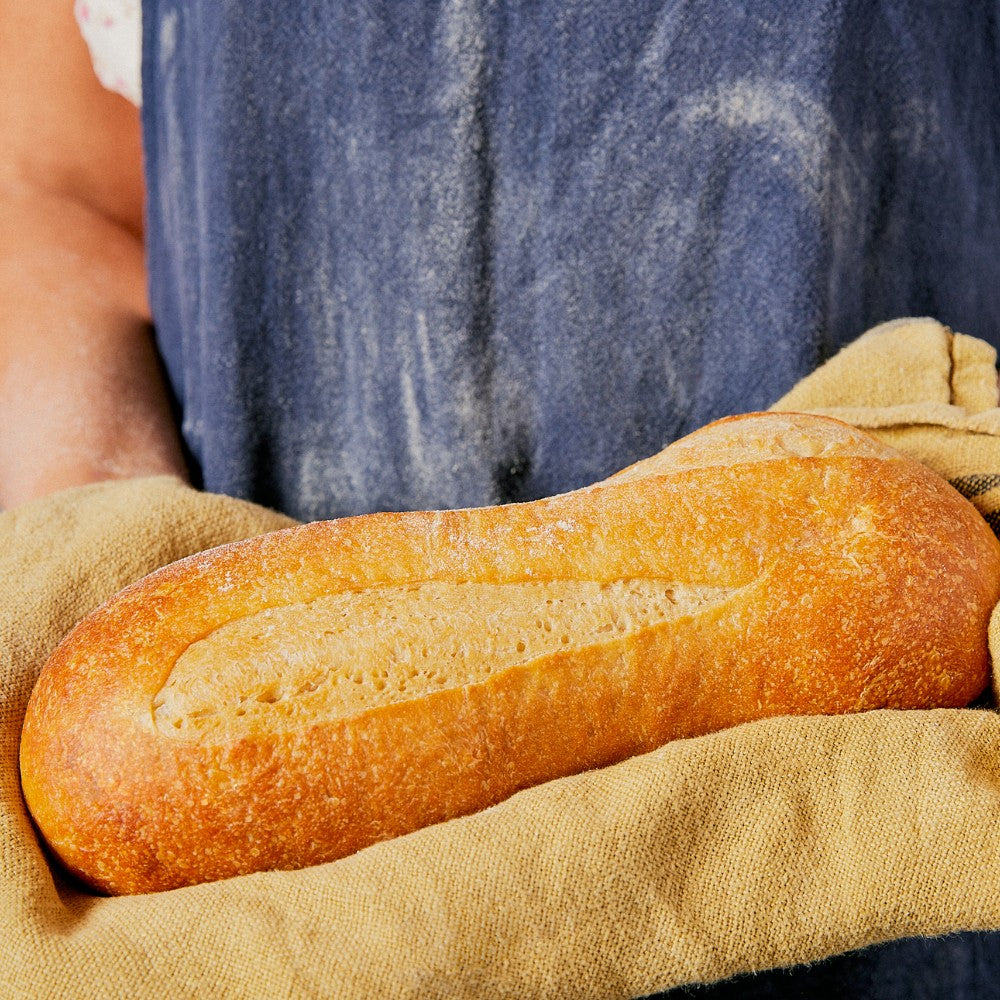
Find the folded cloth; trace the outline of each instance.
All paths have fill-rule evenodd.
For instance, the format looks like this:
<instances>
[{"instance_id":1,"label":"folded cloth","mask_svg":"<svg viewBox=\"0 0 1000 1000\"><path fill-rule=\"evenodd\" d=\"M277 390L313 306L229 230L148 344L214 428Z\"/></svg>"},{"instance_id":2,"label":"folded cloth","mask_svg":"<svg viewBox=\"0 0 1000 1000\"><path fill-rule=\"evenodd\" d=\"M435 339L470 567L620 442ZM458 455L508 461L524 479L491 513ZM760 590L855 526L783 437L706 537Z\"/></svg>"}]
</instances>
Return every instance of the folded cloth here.
<instances>
[{"instance_id":1,"label":"folded cloth","mask_svg":"<svg viewBox=\"0 0 1000 1000\"><path fill-rule=\"evenodd\" d=\"M976 505L996 532L1000 526L1000 400L994 347L980 340L952 331L931 318L894 320L871 329L806 378L771 408L778 410L806 410L833 416L866 430L936 470Z\"/></svg>"},{"instance_id":2,"label":"folded cloth","mask_svg":"<svg viewBox=\"0 0 1000 1000\"><path fill-rule=\"evenodd\" d=\"M238 501L199 493L171 479L149 479L75 489L0 515L0 984L5 995L32 997L415 997L620 998L815 959L893 938L1000 927L1000 717L986 709L867 713L848 717L778 718L676 743L615 766L525 790L497 807L369 848L341 861L296 872L270 872L153 895L107 899L87 894L51 865L31 826L18 788L18 736L31 684L53 646L82 614L145 571L192 551L287 524L286 518ZM946 463L939 467L987 503L1000 462L1000 434L988 424L996 392L991 360L983 346L922 320L872 331L780 402L786 408L821 409L863 419L876 432Z\"/></svg>"}]
</instances>

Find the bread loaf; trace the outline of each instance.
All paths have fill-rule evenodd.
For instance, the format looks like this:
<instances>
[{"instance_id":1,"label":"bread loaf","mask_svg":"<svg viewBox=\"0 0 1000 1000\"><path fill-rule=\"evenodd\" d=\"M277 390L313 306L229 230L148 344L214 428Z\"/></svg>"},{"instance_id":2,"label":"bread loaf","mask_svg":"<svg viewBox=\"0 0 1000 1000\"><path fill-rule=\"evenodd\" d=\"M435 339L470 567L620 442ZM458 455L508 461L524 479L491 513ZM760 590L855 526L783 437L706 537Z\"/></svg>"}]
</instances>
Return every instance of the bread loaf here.
<instances>
[{"instance_id":1,"label":"bread loaf","mask_svg":"<svg viewBox=\"0 0 1000 1000\"><path fill-rule=\"evenodd\" d=\"M82 622L60 645L42 672L28 706L20 752L24 795L40 830L65 867L96 890L114 894L161 890L266 869L299 867L336 859L384 839L484 808L536 783L622 760L672 741L779 714L966 705L988 681L987 624L1000 592L1000 545L974 508L934 473L836 420L792 414L757 414L716 423L601 483L547 500L492 508L368 515L292 528L206 552L164 568L128 588Z\"/></svg>"}]
</instances>

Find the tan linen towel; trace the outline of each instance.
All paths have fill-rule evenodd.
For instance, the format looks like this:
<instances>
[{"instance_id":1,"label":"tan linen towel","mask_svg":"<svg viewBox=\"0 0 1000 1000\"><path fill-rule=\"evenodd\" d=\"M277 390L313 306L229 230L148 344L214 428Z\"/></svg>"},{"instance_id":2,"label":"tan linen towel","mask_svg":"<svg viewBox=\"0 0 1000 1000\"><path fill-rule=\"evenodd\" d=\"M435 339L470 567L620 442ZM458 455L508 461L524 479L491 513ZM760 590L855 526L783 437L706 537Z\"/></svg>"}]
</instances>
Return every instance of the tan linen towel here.
<instances>
[{"instance_id":1,"label":"tan linen towel","mask_svg":"<svg viewBox=\"0 0 1000 1000\"><path fill-rule=\"evenodd\" d=\"M285 520L252 506L195 492L170 479L153 479L73 490L0 516L0 995L16 997L420 997L610 998L639 996L674 985L811 960L894 937L1000 926L1000 718L986 709L870 713L850 717L774 719L667 746L625 763L525 791L495 808L367 849L342 861L297 872L266 873L156 895L109 899L83 894L49 864L31 826L17 784L19 729L31 685L47 655L78 617L123 585L159 564L210 545L282 525ZM961 407L952 396L954 338L940 327L934 335L936 373L923 372L935 396L928 405L970 411L988 401L984 383ZM961 476L992 475L998 464L984 458L982 466L961 466ZM911 349L909 333L880 365ZM952 424L914 421L906 427L953 429Z\"/></svg>"},{"instance_id":2,"label":"tan linen towel","mask_svg":"<svg viewBox=\"0 0 1000 1000\"><path fill-rule=\"evenodd\" d=\"M931 318L893 320L867 332L799 384L771 408L778 410L805 410L837 417L864 429L929 466L952 483L978 507L996 532L1000 526L1000 414L995 350L986 342L952 331Z\"/></svg>"}]
</instances>

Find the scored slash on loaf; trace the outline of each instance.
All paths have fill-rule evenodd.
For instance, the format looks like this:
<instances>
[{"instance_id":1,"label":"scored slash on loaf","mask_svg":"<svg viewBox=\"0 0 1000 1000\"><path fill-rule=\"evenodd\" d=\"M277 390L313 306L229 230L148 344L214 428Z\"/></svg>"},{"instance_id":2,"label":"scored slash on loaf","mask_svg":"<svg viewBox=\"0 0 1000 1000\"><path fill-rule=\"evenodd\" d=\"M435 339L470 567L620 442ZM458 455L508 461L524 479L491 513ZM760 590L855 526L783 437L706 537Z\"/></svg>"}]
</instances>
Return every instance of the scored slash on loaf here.
<instances>
[{"instance_id":1,"label":"scored slash on loaf","mask_svg":"<svg viewBox=\"0 0 1000 1000\"><path fill-rule=\"evenodd\" d=\"M966 705L988 682L987 623L1000 594L1000 544L972 506L934 473L856 430L826 417L773 413L721 420L593 487L530 503L476 509L375 514L304 525L215 549L166 567L126 589L78 625L44 667L28 707L21 747L22 782L28 807L57 858L86 884L108 894L158 891L267 869L289 869L334 860L384 839L477 811L529 786L643 753L671 741L774 715Z\"/></svg>"}]
</instances>

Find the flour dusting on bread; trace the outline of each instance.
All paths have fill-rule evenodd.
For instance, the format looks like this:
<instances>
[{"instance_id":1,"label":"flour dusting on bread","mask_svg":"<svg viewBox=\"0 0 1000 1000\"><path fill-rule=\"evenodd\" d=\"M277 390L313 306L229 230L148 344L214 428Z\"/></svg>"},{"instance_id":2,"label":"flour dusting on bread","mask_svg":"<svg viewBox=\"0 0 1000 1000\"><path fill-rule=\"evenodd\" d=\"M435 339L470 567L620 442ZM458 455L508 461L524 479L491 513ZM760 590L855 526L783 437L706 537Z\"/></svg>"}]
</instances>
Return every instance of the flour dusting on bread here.
<instances>
[{"instance_id":1,"label":"flour dusting on bread","mask_svg":"<svg viewBox=\"0 0 1000 1000\"><path fill-rule=\"evenodd\" d=\"M734 588L691 585L652 579L636 579L603 583L574 580L504 584L432 582L338 594L305 603L273 608L227 623L193 644L179 658L153 701L155 723L163 736L222 740L244 736L261 726L277 733L320 721L347 717L436 691L480 683L496 673L569 648L615 641L662 623L717 606L734 593Z\"/></svg>"}]
</instances>

